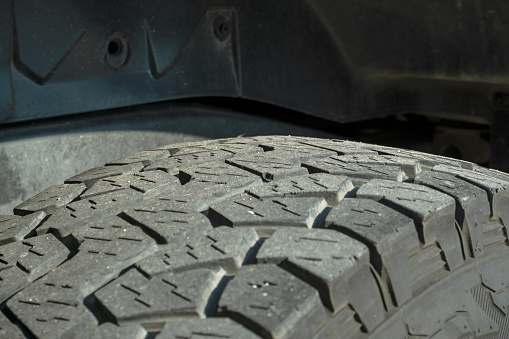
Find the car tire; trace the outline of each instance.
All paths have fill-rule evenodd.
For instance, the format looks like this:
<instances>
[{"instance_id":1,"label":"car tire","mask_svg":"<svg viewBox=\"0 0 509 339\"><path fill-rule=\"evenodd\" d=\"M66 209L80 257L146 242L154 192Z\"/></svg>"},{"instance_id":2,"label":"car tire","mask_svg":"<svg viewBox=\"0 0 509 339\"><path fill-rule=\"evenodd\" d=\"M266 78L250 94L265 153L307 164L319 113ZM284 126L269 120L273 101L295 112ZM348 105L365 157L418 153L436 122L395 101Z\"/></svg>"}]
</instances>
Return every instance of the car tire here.
<instances>
[{"instance_id":1,"label":"car tire","mask_svg":"<svg viewBox=\"0 0 509 339\"><path fill-rule=\"evenodd\" d=\"M347 141L297 137L274 136L224 139L170 145L132 155L82 173L44 191L14 208L14 215L0 216L0 263L0 337L66 338L70 337L189 338L193 335L218 338L509 338L509 253L507 225L509 221L509 175L466 162L424 153Z\"/></svg>"}]
</instances>

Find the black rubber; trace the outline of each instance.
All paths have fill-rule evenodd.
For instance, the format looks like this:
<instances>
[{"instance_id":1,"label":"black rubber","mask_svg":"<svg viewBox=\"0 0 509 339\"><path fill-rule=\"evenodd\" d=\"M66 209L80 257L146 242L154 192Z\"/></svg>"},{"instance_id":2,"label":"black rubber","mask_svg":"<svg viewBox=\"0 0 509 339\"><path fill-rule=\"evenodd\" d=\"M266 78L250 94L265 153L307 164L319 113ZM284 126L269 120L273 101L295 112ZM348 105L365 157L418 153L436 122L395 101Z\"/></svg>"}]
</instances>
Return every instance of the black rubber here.
<instances>
[{"instance_id":1,"label":"black rubber","mask_svg":"<svg viewBox=\"0 0 509 339\"><path fill-rule=\"evenodd\" d=\"M0 216L0 338L105 338L257 338L509 338L509 239L509 175L464 162L422 153L346 141L276 136L228 139L171 145L120 159L68 179L63 185L53 186L14 208L15 216Z\"/></svg>"}]
</instances>

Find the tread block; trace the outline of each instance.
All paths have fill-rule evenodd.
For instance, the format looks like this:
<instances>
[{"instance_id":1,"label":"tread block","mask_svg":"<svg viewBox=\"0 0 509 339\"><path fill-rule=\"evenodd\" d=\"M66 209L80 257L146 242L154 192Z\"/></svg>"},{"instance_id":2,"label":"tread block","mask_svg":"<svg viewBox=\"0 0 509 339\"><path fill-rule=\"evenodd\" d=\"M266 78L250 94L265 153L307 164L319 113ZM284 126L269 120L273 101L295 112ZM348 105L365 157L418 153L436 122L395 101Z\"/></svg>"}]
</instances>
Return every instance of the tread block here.
<instances>
[{"instance_id":1,"label":"tread block","mask_svg":"<svg viewBox=\"0 0 509 339\"><path fill-rule=\"evenodd\" d=\"M224 225L233 227L246 226L291 226L311 228L319 215L328 206L323 198L279 198L267 200L259 200L250 196L242 195L236 197L227 199L210 206L208 215L213 225L217 226Z\"/></svg>"},{"instance_id":2,"label":"tread block","mask_svg":"<svg viewBox=\"0 0 509 339\"><path fill-rule=\"evenodd\" d=\"M127 189L132 189L146 195L149 194L156 194L163 190L173 186L180 186L179 180L174 176L162 171L150 171L133 174L122 175L114 177L102 179L97 182L90 188L81 195L80 199L87 199L97 195L114 192L116 192Z\"/></svg>"},{"instance_id":3,"label":"tread block","mask_svg":"<svg viewBox=\"0 0 509 339\"><path fill-rule=\"evenodd\" d=\"M504 172L499 171L499 170L487 168L479 166L475 166L473 171L481 173L490 177L493 177L503 181L509 182L509 174Z\"/></svg>"},{"instance_id":4,"label":"tread block","mask_svg":"<svg viewBox=\"0 0 509 339\"><path fill-rule=\"evenodd\" d=\"M403 183L386 180L374 179L363 185L357 192L357 197L376 200L414 219L420 240L425 244L436 241L444 253L449 269L453 270L462 264L463 260L463 255L461 241L457 232L455 224L455 202L453 198L445 194L432 189L428 187L407 183Z\"/></svg>"},{"instance_id":5,"label":"tread block","mask_svg":"<svg viewBox=\"0 0 509 339\"><path fill-rule=\"evenodd\" d=\"M107 193L86 199L73 202L62 208L59 209L48 218L37 230L37 234L44 234L50 230L56 233L60 238L65 237L71 233L74 229L87 224L95 220L119 213L128 205L136 202L142 200L143 196L140 192L130 189Z\"/></svg>"},{"instance_id":6,"label":"tread block","mask_svg":"<svg viewBox=\"0 0 509 339\"><path fill-rule=\"evenodd\" d=\"M272 143L276 143L280 142L293 145L297 142L301 141L312 140L318 140L320 139L305 137L293 137L289 138L286 136L276 135L268 136L240 137L229 139L220 139L220 143L223 145L243 145L260 146L261 144ZM267 148L268 150L272 150L272 148Z\"/></svg>"},{"instance_id":7,"label":"tread block","mask_svg":"<svg viewBox=\"0 0 509 339\"><path fill-rule=\"evenodd\" d=\"M317 139L315 140L305 141L301 141L301 143L308 145L325 149L333 151L340 155L368 154L375 154L376 156L377 152L361 147L365 144L355 142L336 140L327 140Z\"/></svg>"},{"instance_id":8,"label":"tread block","mask_svg":"<svg viewBox=\"0 0 509 339\"><path fill-rule=\"evenodd\" d=\"M254 146L258 147L261 141L257 140L253 140L255 139L251 137L236 137L238 138L234 138L228 139L230 138L222 139L215 139L221 144L227 146L232 145L245 147L250 146Z\"/></svg>"},{"instance_id":9,"label":"tread block","mask_svg":"<svg viewBox=\"0 0 509 339\"><path fill-rule=\"evenodd\" d=\"M237 154L257 152L261 152L264 150L256 145L242 144L228 144L214 143L216 144L211 144L199 146L182 148L171 155L174 156L179 156L191 154L214 152L224 151L233 154Z\"/></svg>"},{"instance_id":10,"label":"tread block","mask_svg":"<svg viewBox=\"0 0 509 339\"><path fill-rule=\"evenodd\" d=\"M113 166L108 166L98 167L88 170L70 178L63 183L69 184L84 183L88 189L96 182L101 179L115 176L129 174L133 174L138 172L142 170L144 166L141 162L131 163L132 164Z\"/></svg>"},{"instance_id":11,"label":"tread block","mask_svg":"<svg viewBox=\"0 0 509 339\"><path fill-rule=\"evenodd\" d=\"M447 165L455 167L468 169L472 170L476 165L470 162L459 160L437 155L430 154L422 152L395 148L391 147L365 144L366 145L362 146L368 149L377 151L380 155L391 155L401 157L403 157L420 160L421 166L427 167L425 168L430 169L434 166L442 164L443 165Z\"/></svg>"},{"instance_id":12,"label":"tread block","mask_svg":"<svg viewBox=\"0 0 509 339\"><path fill-rule=\"evenodd\" d=\"M322 140L318 138L306 137L293 136L291 137L283 135L271 135L267 136L259 136L235 138L230 139L230 142L234 142L237 143L241 142L246 143L252 142L258 144L264 142L292 142L304 140ZM228 141L225 143L229 143Z\"/></svg>"},{"instance_id":13,"label":"tread block","mask_svg":"<svg viewBox=\"0 0 509 339\"><path fill-rule=\"evenodd\" d=\"M347 303L352 304L366 328L370 330L377 326L384 318L382 301L377 290L376 283L371 274L369 264L369 251L365 245L343 234L332 230L318 229L298 229L294 230L284 229L278 229L271 237L264 242L257 255L257 262L262 263L277 264L294 274L311 285L319 291L323 303L334 313Z\"/></svg>"},{"instance_id":14,"label":"tread block","mask_svg":"<svg viewBox=\"0 0 509 339\"><path fill-rule=\"evenodd\" d=\"M171 339L194 338L204 337L205 338L213 338L236 339L234 338L250 339L261 338L242 326L227 318L191 319L172 319L165 324L160 334L156 336L156 339Z\"/></svg>"},{"instance_id":15,"label":"tread block","mask_svg":"<svg viewBox=\"0 0 509 339\"><path fill-rule=\"evenodd\" d=\"M144 171L162 170L173 175L179 173L180 168L193 166L213 161L221 161L234 156L234 154L230 152L222 151L211 151L207 152L194 153L178 156L173 156L169 158L158 160L149 166L145 167Z\"/></svg>"},{"instance_id":16,"label":"tread block","mask_svg":"<svg viewBox=\"0 0 509 339\"><path fill-rule=\"evenodd\" d=\"M22 240L22 239L38 226L45 217L46 213L42 211L31 214L24 216L4 215L0 215L0 245Z\"/></svg>"},{"instance_id":17,"label":"tread block","mask_svg":"<svg viewBox=\"0 0 509 339\"><path fill-rule=\"evenodd\" d=\"M225 227L219 227L209 231L188 237L182 242L165 245L161 245L158 252L137 263L137 267L150 276L166 271L177 272L198 268L212 267L219 266L229 274L233 273L239 270L248 253L256 244L258 240L258 236L253 229L232 229Z\"/></svg>"},{"instance_id":18,"label":"tread block","mask_svg":"<svg viewBox=\"0 0 509 339\"><path fill-rule=\"evenodd\" d=\"M324 198L330 206L336 204L341 200L354 188L350 179L343 176L338 176L321 173L318 173L307 176L295 177L281 180L268 184L254 187L246 191L250 194L258 198L263 199L279 197L319 197Z\"/></svg>"},{"instance_id":19,"label":"tread block","mask_svg":"<svg viewBox=\"0 0 509 339\"><path fill-rule=\"evenodd\" d=\"M143 151L124 157L108 163L105 165L125 165L133 163L141 162L145 167L151 164L155 161L160 159L169 157L170 153L165 150L158 150L156 151Z\"/></svg>"},{"instance_id":20,"label":"tread block","mask_svg":"<svg viewBox=\"0 0 509 339\"><path fill-rule=\"evenodd\" d=\"M251 156L243 158L237 157L225 160L227 163L237 166L242 169L258 175L268 181L281 179L293 176L307 175L308 171L304 168L300 166L300 160L296 160L288 157L285 158L283 154L279 153L274 155L275 157L262 156L258 157ZM272 152L262 153L264 155Z\"/></svg>"},{"instance_id":21,"label":"tread block","mask_svg":"<svg viewBox=\"0 0 509 339\"><path fill-rule=\"evenodd\" d=\"M304 145L296 144L294 145L296 146L284 148L286 147L276 148L263 146L266 151L253 154L244 154L235 156L233 159L239 159L250 160L258 162L262 162L268 159L272 161L283 161L290 164L299 165L303 160L307 160L313 158L320 158L333 156L334 152L317 148L305 147L301 147Z\"/></svg>"},{"instance_id":22,"label":"tread block","mask_svg":"<svg viewBox=\"0 0 509 339\"><path fill-rule=\"evenodd\" d=\"M483 221L485 216L489 216L490 212L490 206L486 192L482 189L449 174L431 171L432 172L424 172L417 175L414 182L418 184L424 185L451 196L456 200L456 219L463 233L463 238L467 243L465 244L469 251L471 256L478 257L484 254L483 245Z\"/></svg>"},{"instance_id":23,"label":"tread block","mask_svg":"<svg viewBox=\"0 0 509 339\"><path fill-rule=\"evenodd\" d=\"M253 157L245 158L240 158L236 157L225 161L229 164L231 164L257 175L268 181L281 179L301 175L307 175L308 171L303 167L300 166L300 161L297 165L293 159L262 157L253 159Z\"/></svg>"},{"instance_id":24,"label":"tread block","mask_svg":"<svg viewBox=\"0 0 509 339\"><path fill-rule=\"evenodd\" d=\"M123 211L123 217L140 226L160 243L167 243L175 239L179 239L195 232L212 228L212 225L206 216L196 210L194 205L186 200L180 198L163 198L159 197L150 199L141 204Z\"/></svg>"},{"instance_id":25,"label":"tread block","mask_svg":"<svg viewBox=\"0 0 509 339\"><path fill-rule=\"evenodd\" d=\"M92 330L97 326L97 320L84 305L78 302L73 294L71 289L61 288L36 282L12 297L7 303L7 305L11 312L37 337L66 338L73 337L80 333Z\"/></svg>"},{"instance_id":26,"label":"tread block","mask_svg":"<svg viewBox=\"0 0 509 339\"><path fill-rule=\"evenodd\" d=\"M17 339L25 339L26 337L22 332L17 326L10 322L10 320L0 313L0 337L2 338Z\"/></svg>"},{"instance_id":27,"label":"tread block","mask_svg":"<svg viewBox=\"0 0 509 339\"><path fill-rule=\"evenodd\" d=\"M210 205L216 202L245 192L245 190L262 183L261 178L254 176L246 181L234 181L228 184L214 183L208 183L194 180L182 186L178 186L170 189L160 194L156 197L152 197L147 199L137 207L145 207L149 209L153 206L160 205L176 206L183 211L196 212L200 212L205 214Z\"/></svg>"},{"instance_id":28,"label":"tread block","mask_svg":"<svg viewBox=\"0 0 509 339\"><path fill-rule=\"evenodd\" d=\"M405 179L405 174L400 167L394 166L365 164L347 163L343 162L339 156L335 156L329 158L304 162L302 165L308 169L310 173L326 173L336 175L346 175L352 178L367 180L377 178L397 181L401 181Z\"/></svg>"},{"instance_id":29,"label":"tread block","mask_svg":"<svg viewBox=\"0 0 509 339\"><path fill-rule=\"evenodd\" d=\"M47 214L52 214L57 209L69 203L79 196L87 187L83 184L63 184L49 187L40 193L20 204L14 208L14 214L20 215L24 215L43 210Z\"/></svg>"},{"instance_id":30,"label":"tread block","mask_svg":"<svg viewBox=\"0 0 509 339\"><path fill-rule=\"evenodd\" d=\"M110 261L109 257L116 257L116 259L111 258L111 260L116 260L121 261L130 260L131 255L136 253L137 250L143 251L148 250L156 251L156 242L139 228L116 216L110 216L99 221L93 222L72 232L73 237L78 241L80 257L85 253L89 253L93 256L106 256L100 260Z\"/></svg>"},{"instance_id":31,"label":"tread block","mask_svg":"<svg viewBox=\"0 0 509 339\"><path fill-rule=\"evenodd\" d=\"M45 235L31 238L21 242L11 243L0 247L0 301L1 303L17 291L48 272L64 261L67 257L69 253L68 249L52 235Z\"/></svg>"},{"instance_id":32,"label":"tread block","mask_svg":"<svg viewBox=\"0 0 509 339\"><path fill-rule=\"evenodd\" d=\"M160 195L161 199L168 199L164 196L186 203L196 211L205 212L212 203L244 193L248 189L262 183L261 177L254 177L247 181L234 181L233 183L223 184L213 183L211 184L198 181L193 181L188 183L184 186L174 191L168 191L167 193Z\"/></svg>"},{"instance_id":33,"label":"tread block","mask_svg":"<svg viewBox=\"0 0 509 339\"><path fill-rule=\"evenodd\" d=\"M261 138L258 140L259 144L265 151L290 150L296 150L300 149L304 151L319 151L321 148L306 144L307 138L300 138L300 139L281 136L282 137L274 139L266 138Z\"/></svg>"},{"instance_id":34,"label":"tread block","mask_svg":"<svg viewBox=\"0 0 509 339\"><path fill-rule=\"evenodd\" d=\"M349 235L367 245L370 250L371 264L387 287L387 291L392 291L393 298L397 306L401 306L413 296L410 283L410 267L408 259L409 252L420 244L413 220L406 216L373 200L359 199L345 199L332 208L325 220L325 227L336 230Z\"/></svg>"},{"instance_id":35,"label":"tread block","mask_svg":"<svg viewBox=\"0 0 509 339\"><path fill-rule=\"evenodd\" d=\"M132 269L110 284L102 288L95 293L96 299L114 316L119 325L133 321L144 323L153 323L165 321L170 317L181 316L192 316L205 317L206 309L211 294L218 285L224 274L223 270L200 269L178 273L167 272L148 278L136 270Z\"/></svg>"},{"instance_id":36,"label":"tread block","mask_svg":"<svg viewBox=\"0 0 509 339\"><path fill-rule=\"evenodd\" d=\"M228 144L220 143L216 145L209 145L209 149L212 151L220 150L232 153L232 154L236 154L255 153L263 152L263 148L259 147L258 145L242 144Z\"/></svg>"},{"instance_id":37,"label":"tread block","mask_svg":"<svg viewBox=\"0 0 509 339\"><path fill-rule=\"evenodd\" d=\"M274 265L269 265L244 266L238 273L227 285L219 301L219 316L228 316L262 337L279 338L289 338L294 337L311 338L326 318L326 314L316 290L293 275Z\"/></svg>"},{"instance_id":38,"label":"tread block","mask_svg":"<svg viewBox=\"0 0 509 339\"><path fill-rule=\"evenodd\" d=\"M109 280L117 275L125 268L154 253L158 249L155 241L149 237L138 227L131 225L118 217L112 216L97 223L88 225L73 234L80 243L77 254L69 261L60 266L41 279L41 283L49 283L59 286L65 284L69 290L73 288L75 297L81 301L84 297Z\"/></svg>"},{"instance_id":39,"label":"tread block","mask_svg":"<svg viewBox=\"0 0 509 339\"><path fill-rule=\"evenodd\" d=\"M276 143L261 143L260 145L266 152L258 154L261 157L268 157L278 159L284 159L295 163L315 158L322 158L336 155L337 153L333 151L296 142L280 142Z\"/></svg>"},{"instance_id":40,"label":"tread block","mask_svg":"<svg viewBox=\"0 0 509 339\"><path fill-rule=\"evenodd\" d=\"M505 225L507 234L509 234L509 230L507 225L509 225L509 211L507 207L509 204L509 181L504 180L494 176L489 176L481 172L477 172L454 167L442 165L434 166L432 171L451 174L483 189L487 192L489 200L491 204L491 213L495 216L500 216Z\"/></svg>"},{"instance_id":41,"label":"tread block","mask_svg":"<svg viewBox=\"0 0 509 339\"><path fill-rule=\"evenodd\" d=\"M416 174L421 172L420 164L418 160L393 156L387 155L365 154L354 154L350 155L343 155L334 158L340 161L346 163L366 164L373 165L386 165L395 166L401 168L405 172L408 177L415 177Z\"/></svg>"},{"instance_id":42,"label":"tread block","mask_svg":"<svg viewBox=\"0 0 509 339\"><path fill-rule=\"evenodd\" d=\"M231 165L223 163L205 163L195 166L181 169L179 173L179 178L182 184L187 183L191 181L200 182L220 184L241 185L252 183L258 180L259 176Z\"/></svg>"},{"instance_id":43,"label":"tread block","mask_svg":"<svg viewBox=\"0 0 509 339\"><path fill-rule=\"evenodd\" d=\"M139 227L132 225L116 216L112 216L88 225L72 233L79 243L78 253L69 261L64 263L41 279L41 283L51 283L58 286L66 284L69 289L74 289L76 295L80 300L84 297L116 275L125 268L152 254L158 249L154 240L146 235Z\"/></svg>"},{"instance_id":44,"label":"tread block","mask_svg":"<svg viewBox=\"0 0 509 339\"><path fill-rule=\"evenodd\" d=\"M111 217L101 222L100 226L109 225L110 230L105 226L105 232L98 231L101 238L83 229L85 236L76 235L82 242L78 248L78 252L71 260L67 261L24 289L7 302L8 308L37 336L56 336L55 334L66 337L89 330L93 330L97 325L97 320L83 304L83 300L95 290L117 276L121 271L147 256L155 252L157 248L154 241L145 236L139 228L129 224L117 217ZM90 225L89 230L94 230L96 226ZM117 232L114 226L121 227ZM119 233L125 236L114 236Z\"/></svg>"},{"instance_id":45,"label":"tread block","mask_svg":"<svg viewBox=\"0 0 509 339\"><path fill-rule=\"evenodd\" d=\"M118 326L114 324L110 323L103 323L91 332L81 333L74 339L96 339L111 338L134 339L143 339L147 337L147 332L142 326L133 324L129 324L125 326Z\"/></svg>"},{"instance_id":46,"label":"tread block","mask_svg":"<svg viewBox=\"0 0 509 339\"><path fill-rule=\"evenodd\" d=\"M196 141L186 142L176 143L159 147L154 150L165 150L169 151L171 155L173 155L181 149L186 148L199 147L213 144L218 143L218 142L217 138L216 140L206 140Z\"/></svg>"}]
</instances>

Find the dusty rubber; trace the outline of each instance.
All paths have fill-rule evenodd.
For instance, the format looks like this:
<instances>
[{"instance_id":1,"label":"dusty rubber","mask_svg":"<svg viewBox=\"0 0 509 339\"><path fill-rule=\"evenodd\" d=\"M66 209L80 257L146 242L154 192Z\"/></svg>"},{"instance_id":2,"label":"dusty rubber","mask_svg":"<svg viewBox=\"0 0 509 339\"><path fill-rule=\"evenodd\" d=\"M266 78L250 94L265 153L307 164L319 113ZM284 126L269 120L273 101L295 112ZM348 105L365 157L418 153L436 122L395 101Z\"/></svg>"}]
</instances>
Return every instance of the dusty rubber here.
<instances>
[{"instance_id":1,"label":"dusty rubber","mask_svg":"<svg viewBox=\"0 0 509 339\"><path fill-rule=\"evenodd\" d=\"M134 338L397 338L509 338L509 245L508 241L509 207L509 175L465 162L417 152L346 141L276 136L228 139L171 145L129 156L72 177L63 184L49 188L16 207L12 216L0 216L0 338L96 338L111 337Z\"/></svg>"}]
</instances>

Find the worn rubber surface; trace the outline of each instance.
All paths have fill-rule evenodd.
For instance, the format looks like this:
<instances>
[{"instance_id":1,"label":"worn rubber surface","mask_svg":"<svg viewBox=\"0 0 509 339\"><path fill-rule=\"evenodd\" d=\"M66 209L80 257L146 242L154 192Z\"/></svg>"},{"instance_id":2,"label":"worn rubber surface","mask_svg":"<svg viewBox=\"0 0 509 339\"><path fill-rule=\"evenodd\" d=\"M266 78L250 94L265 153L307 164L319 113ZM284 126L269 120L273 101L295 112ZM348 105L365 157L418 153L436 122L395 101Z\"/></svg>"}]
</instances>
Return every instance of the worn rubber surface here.
<instances>
[{"instance_id":1,"label":"worn rubber surface","mask_svg":"<svg viewBox=\"0 0 509 339\"><path fill-rule=\"evenodd\" d=\"M49 188L16 207L13 215L0 217L0 338L102 338L106 337L145 338L509 338L509 248L508 240L509 208L509 175L464 162L422 153L346 141L276 136L229 139L172 145L122 158L68 179L64 184Z\"/></svg>"}]
</instances>

